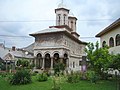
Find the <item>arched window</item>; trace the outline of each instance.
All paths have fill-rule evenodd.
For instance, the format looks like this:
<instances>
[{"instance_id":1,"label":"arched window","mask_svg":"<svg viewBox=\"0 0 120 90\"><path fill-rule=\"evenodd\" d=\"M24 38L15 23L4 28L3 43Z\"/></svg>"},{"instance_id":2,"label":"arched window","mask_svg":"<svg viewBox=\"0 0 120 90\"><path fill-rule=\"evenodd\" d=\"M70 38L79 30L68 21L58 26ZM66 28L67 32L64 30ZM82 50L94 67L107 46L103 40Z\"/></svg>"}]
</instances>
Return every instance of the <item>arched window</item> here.
<instances>
[{"instance_id":1,"label":"arched window","mask_svg":"<svg viewBox=\"0 0 120 90\"><path fill-rule=\"evenodd\" d=\"M73 30L73 21L71 21L71 27Z\"/></svg>"},{"instance_id":2,"label":"arched window","mask_svg":"<svg viewBox=\"0 0 120 90\"><path fill-rule=\"evenodd\" d=\"M116 46L120 45L120 34L117 34L116 37Z\"/></svg>"},{"instance_id":3,"label":"arched window","mask_svg":"<svg viewBox=\"0 0 120 90\"><path fill-rule=\"evenodd\" d=\"M109 45L110 47L114 47L114 40L112 36L109 40Z\"/></svg>"},{"instance_id":4,"label":"arched window","mask_svg":"<svg viewBox=\"0 0 120 90\"><path fill-rule=\"evenodd\" d=\"M64 16L64 24L65 26L66 17L65 13Z\"/></svg>"},{"instance_id":5,"label":"arched window","mask_svg":"<svg viewBox=\"0 0 120 90\"><path fill-rule=\"evenodd\" d=\"M105 47L106 45L106 41L104 41L103 40L102 47Z\"/></svg>"},{"instance_id":6,"label":"arched window","mask_svg":"<svg viewBox=\"0 0 120 90\"><path fill-rule=\"evenodd\" d=\"M58 25L60 25L61 14L58 14Z\"/></svg>"}]
</instances>

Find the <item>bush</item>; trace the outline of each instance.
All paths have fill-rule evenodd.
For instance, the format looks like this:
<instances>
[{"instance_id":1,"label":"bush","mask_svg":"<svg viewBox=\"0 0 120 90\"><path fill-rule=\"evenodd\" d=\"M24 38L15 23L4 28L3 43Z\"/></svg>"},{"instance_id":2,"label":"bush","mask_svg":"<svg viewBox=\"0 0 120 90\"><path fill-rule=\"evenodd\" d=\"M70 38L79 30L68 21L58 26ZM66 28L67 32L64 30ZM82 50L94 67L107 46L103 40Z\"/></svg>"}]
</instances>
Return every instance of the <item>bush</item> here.
<instances>
[{"instance_id":1,"label":"bush","mask_svg":"<svg viewBox=\"0 0 120 90\"><path fill-rule=\"evenodd\" d=\"M40 82L47 81L48 79L47 74L45 73L41 73L43 74L38 74L37 76L37 80Z\"/></svg>"},{"instance_id":2,"label":"bush","mask_svg":"<svg viewBox=\"0 0 120 90\"><path fill-rule=\"evenodd\" d=\"M12 75L14 76L10 77L10 84L14 85L27 84L31 82L31 78L30 71L22 69L23 70L18 71L14 74Z\"/></svg>"},{"instance_id":3,"label":"bush","mask_svg":"<svg viewBox=\"0 0 120 90\"><path fill-rule=\"evenodd\" d=\"M7 76L7 72L0 72L0 76L2 77L6 77Z\"/></svg>"},{"instance_id":4,"label":"bush","mask_svg":"<svg viewBox=\"0 0 120 90\"><path fill-rule=\"evenodd\" d=\"M76 72L77 73L73 73L72 71L72 73L67 75L67 82L71 83L75 83L79 82L81 77L80 78L80 74Z\"/></svg>"},{"instance_id":5,"label":"bush","mask_svg":"<svg viewBox=\"0 0 120 90\"><path fill-rule=\"evenodd\" d=\"M94 71L88 71L87 70L86 75L87 80L89 80L93 83L96 83L98 79L98 77L95 73Z\"/></svg>"},{"instance_id":6,"label":"bush","mask_svg":"<svg viewBox=\"0 0 120 90\"><path fill-rule=\"evenodd\" d=\"M6 66L4 64L0 62L0 70L6 70Z\"/></svg>"},{"instance_id":7,"label":"bush","mask_svg":"<svg viewBox=\"0 0 120 90\"><path fill-rule=\"evenodd\" d=\"M30 64L29 60L25 59L19 59L17 62L16 66L17 64L17 66L28 67L30 66Z\"/></svg>"},{"instance_id":8,"label":"bush","mask_svg":"<svg viewBox=\"0 0 120 90\"><path fill-rule=\"evenodd\" d=\"M54 67L54 70L55 74L59 74L60 72L65 70L65 65L64 64L59 62L60 63L56 63Z\"/></svg>"}]
</instances>

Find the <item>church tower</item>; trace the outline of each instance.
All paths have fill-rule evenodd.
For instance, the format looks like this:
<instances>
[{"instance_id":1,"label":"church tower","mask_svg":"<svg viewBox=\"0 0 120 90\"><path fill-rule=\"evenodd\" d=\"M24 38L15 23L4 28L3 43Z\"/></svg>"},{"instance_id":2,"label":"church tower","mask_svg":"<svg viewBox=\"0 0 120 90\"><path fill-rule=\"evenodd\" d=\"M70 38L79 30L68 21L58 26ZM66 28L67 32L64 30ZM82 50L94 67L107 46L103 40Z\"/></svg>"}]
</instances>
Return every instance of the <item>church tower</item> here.
<instances>
[{"instance_id":1,"label":"church tower","mask_svg":"<svg viewBox=\"0 0 120 90\"><path fill-rule=\"evenodd\" d=\"M68 24L69 26L72 30L72 32L76 32L76 23L77 19L73 14L71 11L68 17Z\"/></svg>"},{"instance_id":2,"label":"church tower","mask_svg":"<svg viewBox=\"0 0 120 90\"><path fill-rule=\"evenodd\" d=\"M56 17L56 26L67 25L68 25L68 19L69 9L67 9L65 5L64 5L62 1L58 6L58 7L59 8L55 9Z\"/></svg>"},{"instance_id":3,"label":"church tower","mask_svg":"<svg viewBox=\"0 0 120 90\"><path fill-rule=\"evenodd\" d=\"M55 9L56 17L56 26L67 26L70 30L72 35L76 37L77 38L79 38L79 34L77 34L76 29L76 23L77 19L68 8L66 8L65 4L64 6L63 0L61 0L63 1L59 4L57 9Z\"/></svg>"}]
</instances>

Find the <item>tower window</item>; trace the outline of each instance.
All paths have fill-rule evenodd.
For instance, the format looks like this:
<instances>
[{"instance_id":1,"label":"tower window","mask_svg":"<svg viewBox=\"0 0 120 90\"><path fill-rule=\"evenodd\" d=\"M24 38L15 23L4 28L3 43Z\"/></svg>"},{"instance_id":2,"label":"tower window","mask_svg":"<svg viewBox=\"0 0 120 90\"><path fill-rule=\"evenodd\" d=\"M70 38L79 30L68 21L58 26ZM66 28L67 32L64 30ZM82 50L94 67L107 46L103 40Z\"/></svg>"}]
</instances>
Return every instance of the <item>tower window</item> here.
<instances>
[{"instance_id":1,"label":"tower window","mask_svg":"<svg viewBox=\"0 0 120 90\"><path fill-rule=\"evenodd\" d=\"M61 14L58 14L58 25L60 25Z\"/></svg>"},{"instance_id":2,"label":"tower window","mask_svg":"<svg viewBox=\"0 0 120 90\"><path fill-rule=\"evenodd\" d=\"M65 13L64 16L64 24L65 26L66 17Z\"/></svg>"},{"instance_id":3,"label":"tower window","mask_svg":"<svg viewBox=\"0 0 120 90\"><path fill-rule=\"evenodd\" d=\"M71 27L73 30L73 21L71 21Z\"/></svg>"}]
</instances>

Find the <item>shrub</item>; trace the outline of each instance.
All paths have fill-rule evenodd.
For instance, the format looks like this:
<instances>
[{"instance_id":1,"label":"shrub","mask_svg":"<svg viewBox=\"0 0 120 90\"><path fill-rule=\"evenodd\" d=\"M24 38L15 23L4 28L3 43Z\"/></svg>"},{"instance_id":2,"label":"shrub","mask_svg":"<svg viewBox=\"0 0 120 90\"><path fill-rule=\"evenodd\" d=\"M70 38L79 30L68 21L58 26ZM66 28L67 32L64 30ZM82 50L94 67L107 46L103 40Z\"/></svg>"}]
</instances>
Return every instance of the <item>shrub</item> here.
<instances>
[{"instance_id":1,"label":"shrub","mask_svg":"<svg viewBox=\"0 0 120 90\"><path fill-rule=\"evenodd\" d=\"M65 70L65 65L62 63L59 62L54 65L54 70L55 74L59 74L60 72Z\"/></svg>"},{"instance_id":2,"label":"shrub","mask_svg":"<svg viewBox=\"0 0 120 90\"><path fill-rule=\"evenodd\" d=\"M72 71L72 73L67 75L67 82L71 83L75 83L79 82L81 77L80 78L80 74L76 72L77 73L73 73Z\"/></svg>"},{"instance_id":3,"label":"shrub","mask_svg":"<svg viewBox=\"0 0 120 90\"><path fill-rule=\"evenodd\" d=\"M98 77L95 73L94 71L90 71L90 70L86 72L86 77L88 81L89 79L92 83L96 83L98 79Z\"/></svg>"},{"instance_id":4,"label":"shrub","mask_svg":"<svg viewBox=\"0 0 120 90\"><path fill-rule=\"evenodd\" d=\"M61 89L60 86L60 78L58 77L53 77L53 85L52 90L60 90Z\"/></svg>"},{"instance_id":5,"label":"shrub","mask_svg":"<svg viewBox=\"0 0 120 90\"><path fill-rule=\"evenodd\" d=\"M30 71L23 69L18 71L14 74L13 75L10 79L10 84L15 85L23 84L27 84L31 82L31 78Z\"/></svg>"},{"instance_id":6,"label":"shrub","mask_svg":"<svg viewBox=\"0 0 120 90\"><path fill-rule=\"evenodd\" d=\"M7 72L0 72L0 76L2 77L6 77L7 76Z\"/></svg>"},{"instance_id":7,"label":"shrub","mask_svg":"<svg viewBox=\"0 0 120 90\"><path fill-rule=\"evenodd\" d=\"M16 66L17 64L17 66L28 67L30 66L30 64L29 60L25 59L19 59L17 62Z\"/></svg>"},{"instance_id":8,"label":"shrub","mask_svg":"<svg viewBox=\"0 0 120 90\"><path fill-rule=\"evenodd\" d=\"M32 76L36 76L38 74L34 72L31 73Z\"/></svg>"},{"instance_id":9,"label":"shrub","mask_svg":"<svg viewBox=\"0 0 120 90\"><path fill-rule=\"evenodd\" d=\"M40 82L47 81L48 79L47 74L45 73L41 73L43 74L38 74L37 76L37 80Z\"/></svg>"},{"instance_id":10,"label":"shrub","mask_svg":"<svg viewBox=\"0 0 120 90\"><path fill-rule=\"evenodd\" d=\"M4 64L0 62L0 70L6 70L6 66Z\"/></svg>"}]
</instances>

